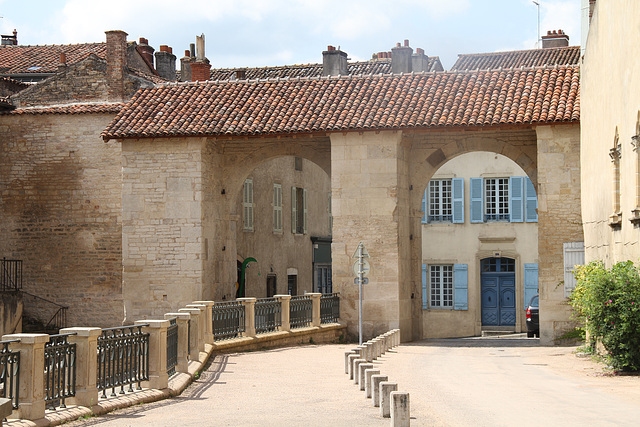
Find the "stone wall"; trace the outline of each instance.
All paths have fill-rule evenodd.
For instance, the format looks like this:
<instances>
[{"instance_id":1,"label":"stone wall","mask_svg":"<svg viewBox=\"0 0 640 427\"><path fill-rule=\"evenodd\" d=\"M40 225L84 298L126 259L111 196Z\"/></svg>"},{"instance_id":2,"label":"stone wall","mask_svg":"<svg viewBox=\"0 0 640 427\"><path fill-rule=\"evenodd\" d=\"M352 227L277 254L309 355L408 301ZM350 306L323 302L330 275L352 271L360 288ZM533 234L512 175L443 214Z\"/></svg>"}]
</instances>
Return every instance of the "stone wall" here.
<instances>
[{"instance_id":1,"label":"stone wall","mask_svg":"<svg viewBox=\"0 0 640 427\"><path fill-rule=\"evenodd\" d=\"M151 318L173 310L191 301L203 299L203 258L204 246L202 221L203 181L203 158L206 147L206 138L182 139L125 140L122 144L122 186L123 280L126 321Z\"/></svg>"},{"instance_id":2,"label":"stone wall","mask_svg":"<svg viewBox=\"0 0 640 427\"><path fill-rule=\"evenodd\" d=\"M561 283L564 276L563 243L584 241L582 229L580 179L580 125L540 126L536 127L538 152L538 209L539 219L538 228L540 315L541 344L553 344L554 340L574 327L574 323L570 320L571 311L564 294L564 287Z\"/></svg>"},{"instance_id":3,"label":"stone wall","mask_svg":"<svg viewBox=\"0 0 640 427\"><path fill-rule=\"evenodd\" d=\"M120 144L114 141L106 143L98 136L113 117L108 114L88 114L68 115L46 114L0 115L0 229L0 256L23 260L24 291L71 307L68 316L69 323L108 327L120 324L123 318L121 276L121 206L120 202L121 182Z\"/></svg>"}]
</instances>

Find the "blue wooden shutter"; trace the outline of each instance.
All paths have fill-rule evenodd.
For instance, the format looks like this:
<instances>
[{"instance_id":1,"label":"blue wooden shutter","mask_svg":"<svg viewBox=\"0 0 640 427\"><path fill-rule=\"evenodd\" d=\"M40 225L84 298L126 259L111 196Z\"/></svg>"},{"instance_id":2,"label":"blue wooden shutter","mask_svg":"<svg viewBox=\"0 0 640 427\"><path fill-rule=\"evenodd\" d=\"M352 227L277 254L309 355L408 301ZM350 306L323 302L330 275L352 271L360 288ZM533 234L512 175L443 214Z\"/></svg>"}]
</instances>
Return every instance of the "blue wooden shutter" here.
<instances>
[{"instance_id":1,"label":"blue wooden shutter","mask_svg":"<svg viewBox=\"0 0 640 427\"><path fill-rule=\"evenodd\" d=\"M471 198L470 221L472 223L480 223L484 222L483 219L483 178L470 178L470 200Z\"/></svg>"},{"instance_id":2,"label":"blue wooden shutter","mask_svg":"<svg viewBox=\"0 0 640 427\"><path fill-rule=\"evenodd\" d=\"M427 310L428 306L428 301L427 297L428 293L428 287L427 264L422 264L422 297L423 301L422 308Z\"/></svg>"},{"instance_id":3,"label":"blue wooden shutter","mask_svg":"<svg viewBox=\"0 0 640 427\"><path fill-rule=\"evenodd\" d=\"M422 200L422 210L423 212L422 223L426 223L428 222L427 219L428 218L427 213L427 207L428 209L427 200L427 195L428 185L425 189Z\"/></svg>"},{"instance_id":4,"label":"blue wooden shutter","mask_svg":"<svg viewBox=\"0 0 640 427\"><path fill-rule=\"evenodd\" d=\"M523 177L510 177L510 222L524 222L523 207Z\"/></svg>"},{"instance_id":5,"label":"blue wooden shutter","mask_svg":"<svg viewBox=\"0 0 640 427\"><path fill-rule=\"evenodd\" d=\"M468 310L468 279L467 264L454 264L454 282L455 286L454 297L454 310Z\"/></svg>"},{"instance_id":6,"label":"blue wooden shutter","mask_svg":"<svg viewBox=\"0 0 640 427\"><path fill-rule=\"evenodd\" d=\"M532 297L538 293L538 263L524 263L524 308L529 303Z\"/></svg>"},{"instance_id":7,"label":"blue wooden shutter","mask_svg":"<svg viewBox=\"0 0 640 427\"><path fill-rule=\"evenodd\" d=\"M452 178L452 195L453 217L453 223L464 223L464 178Z\"/></svg>"},{"instance_id":8,"label":"blue wooden shutter","mask_svg":"<svg viewBox=\"0 0 640 427\"><path fill-rule=\"evenodd\" d=\"M535 188L532 182L529 177L525 177L525 222L538 222L538 215L537 211L538 203Z\"/></svg>"}]
</instances>

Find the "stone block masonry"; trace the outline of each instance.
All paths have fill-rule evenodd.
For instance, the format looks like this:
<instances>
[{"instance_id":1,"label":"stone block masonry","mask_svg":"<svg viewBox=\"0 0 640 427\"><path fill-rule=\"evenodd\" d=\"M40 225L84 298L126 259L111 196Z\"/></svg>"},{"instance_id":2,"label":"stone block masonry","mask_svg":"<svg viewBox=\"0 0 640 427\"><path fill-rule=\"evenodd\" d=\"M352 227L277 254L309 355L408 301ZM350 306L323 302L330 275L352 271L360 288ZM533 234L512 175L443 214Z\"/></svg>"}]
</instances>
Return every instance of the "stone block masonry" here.
<instances>
[{"instance_id":1,"label":"stone block masonry","mask_svg":"<svg viewBox=\"0 0 640 427\"><path fill-rule=\"evenodd\" d=\"M112 119L112 114L18 114L0 116L0 225L0 256L23 260L23 290L70 307L67 323L106 327L121 324L123 318L121 250L121 185L120 143L114 142L105 143L98 135Z\"/></svg>"}]
</instances>

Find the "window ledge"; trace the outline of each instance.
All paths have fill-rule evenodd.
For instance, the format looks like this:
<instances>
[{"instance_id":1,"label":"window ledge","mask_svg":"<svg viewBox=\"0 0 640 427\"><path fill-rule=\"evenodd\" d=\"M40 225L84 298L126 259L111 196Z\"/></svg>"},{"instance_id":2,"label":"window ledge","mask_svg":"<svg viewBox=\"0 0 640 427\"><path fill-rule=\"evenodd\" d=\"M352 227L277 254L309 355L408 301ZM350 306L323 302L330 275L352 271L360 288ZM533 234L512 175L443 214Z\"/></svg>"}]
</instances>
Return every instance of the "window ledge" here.
<instances>
[{"instance_id":1,"label":"window ledge","mask_svg":"<svg viewBox=\"0 0 640 427\"><path fill-rule=\"evenodd\" d=\"M618 212L611 215L610 214L609 221L609 225L613 230L617 230L621 229L622 223L622 212Z\"/></svg>"},{"instance_id":2,"label":"window ledge","mask_svg":"<svg viewBox=\"0 0 640 427\"><path fill-rule=\"evenodd\" d=\"M635 225L640 225L640 207L637 207L631 211L631 213L630 222Z\"/></svg>"}]
</instances>

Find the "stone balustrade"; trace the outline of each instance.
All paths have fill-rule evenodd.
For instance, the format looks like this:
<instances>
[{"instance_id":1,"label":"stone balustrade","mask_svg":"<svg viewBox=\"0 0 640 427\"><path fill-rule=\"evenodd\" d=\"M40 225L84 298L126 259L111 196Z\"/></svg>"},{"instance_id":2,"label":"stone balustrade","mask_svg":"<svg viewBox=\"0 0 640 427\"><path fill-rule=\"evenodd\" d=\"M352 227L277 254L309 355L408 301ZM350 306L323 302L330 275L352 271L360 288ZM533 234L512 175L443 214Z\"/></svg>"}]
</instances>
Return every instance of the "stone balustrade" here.
<instances>
[{"instance_id":1,"label":"stone balustrade","mask_svg":"<svg viewBox=\"0 0 640 427\"><path fill-rule=\"evenodd\" d=\"M136 321L134 325L125 328L139 328L143 336L148 337L147 353L140 358L146 366L146 380L141 382L142 389L158 390L159 399L180 393L202 368L208 357L214 352L254 350L296 344L334 342L343 338L347 327L339 323L323 323L321 319L321 294L309 294L312 301L312 311L308 327L291 328L289 322L289 295L280 295L273 299L279 302L282 315L280 325L274 330L264 333L256 334L255 298L238 298L244 309L243 324L238 325L236 336L229 339L215 340L214 335L214 301L195 301L174 312L165 314L163 319L156 320L148 319ZM18 408L7 414L7 419L39 420L45 418L50 411L46 409L43 375L45 345L50 339L49 334L12 334L2 336L3 344L12 352L20 352L20 364ZM100 366L97 355L100 338L103 334L103 329L94 327L75 327L61 330L63 334L71 334L69 340L76 347L75 368L75 395L67 400L70 406L74 407L78 417L91 413L98 415L120 407L104 405L100 403L110 399L101 397L98 381ZM178 333L175 372L171 378L168 373L167 356L167 332L171 319L175 319ZM2 406L3 416L11 405L10 400L8 406L4 401ZM117 362L108 369L117 369ZM180 378L180 384L175 384L176 378ZM123 386L121 393L125 393Z\"/></svg>"}]
</instances>

